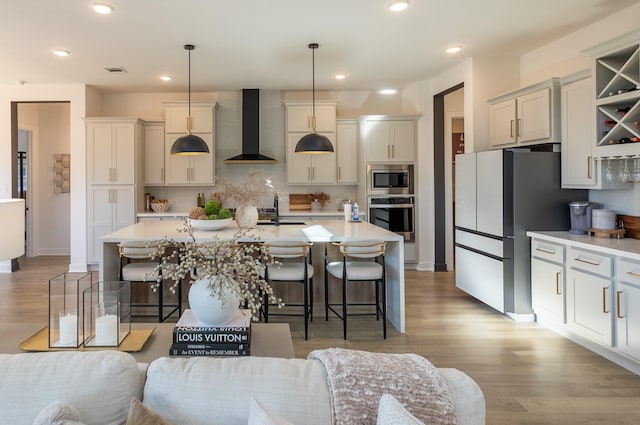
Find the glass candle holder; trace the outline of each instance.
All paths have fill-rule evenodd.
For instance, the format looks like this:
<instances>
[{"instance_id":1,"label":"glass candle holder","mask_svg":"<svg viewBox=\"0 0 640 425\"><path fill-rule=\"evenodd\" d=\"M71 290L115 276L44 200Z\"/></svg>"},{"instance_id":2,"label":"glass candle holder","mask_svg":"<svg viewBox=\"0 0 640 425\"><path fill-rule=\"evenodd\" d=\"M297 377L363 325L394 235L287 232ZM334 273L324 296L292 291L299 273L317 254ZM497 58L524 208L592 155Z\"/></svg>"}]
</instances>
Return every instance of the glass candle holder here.
<instances>
[{"instance_id":1,"label":"glass candle holder","mask_svg":"<svg viewBox=\"0 0 640 425\"><path fill-rule=\"evenodd\" d=\"M131 330L130 297L130 283L126 281L108 281L94 284L83 293L84 316L83 327L85 346L119 346Z\"/></svg>"},{"instance_id":2,"label":"glass candle holder","mask_svg":"<svg viewBox=\"0 0 640 425\"><path fill-rule=\"evenodd\" d=\"M83 333L80 326L80 319L83 315L83 306L81 295L84 291L92 286L92 278L90 273L62 273L49 280L49 313L48 336L48 344L50 348L77 348L83 344Z\"/></svg>"}]
</instances>

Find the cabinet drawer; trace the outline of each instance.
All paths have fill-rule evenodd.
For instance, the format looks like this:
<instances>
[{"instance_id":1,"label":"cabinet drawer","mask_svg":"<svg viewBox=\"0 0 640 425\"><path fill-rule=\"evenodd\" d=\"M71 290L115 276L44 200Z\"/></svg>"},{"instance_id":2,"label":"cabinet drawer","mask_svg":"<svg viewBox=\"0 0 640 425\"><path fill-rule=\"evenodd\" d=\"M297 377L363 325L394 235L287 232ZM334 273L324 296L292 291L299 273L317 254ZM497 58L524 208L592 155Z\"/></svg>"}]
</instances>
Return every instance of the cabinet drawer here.
<instances>
[{"instance_id":1,"label":"cabinet drawer","mask_svg":"<svg viewBox=\"0 0 640 425\"><path fill-rule=\"evenodd\" d=\"M538 258L554 262L556 263L563 264L564 260L564 246L537 239L533 239L531 247L531 255Z\"/></svg>"},{"instance_id":2,"label":"cabinet drawer","mask_svg":"<svg viewBox=\"0 0 640 425\"><path fill-rule=\"evenodd\" d=\"M640 262L637 262L630 260L622 258L618 258L616 261L616 272L617 280L640 285Z\"/></svg>"},{"instance_id":3,"label":"cabinet drawer","mask_svg":"<svg viewBox=\"0 0 640 425\"><path fill-rule=\"evenodd\" d=\"M612 277L612 257L602 254L584 250L572 247L568 247L567 252L567 265L572 268L589 272L606 277Z\"/></svg>"}]
</instances>

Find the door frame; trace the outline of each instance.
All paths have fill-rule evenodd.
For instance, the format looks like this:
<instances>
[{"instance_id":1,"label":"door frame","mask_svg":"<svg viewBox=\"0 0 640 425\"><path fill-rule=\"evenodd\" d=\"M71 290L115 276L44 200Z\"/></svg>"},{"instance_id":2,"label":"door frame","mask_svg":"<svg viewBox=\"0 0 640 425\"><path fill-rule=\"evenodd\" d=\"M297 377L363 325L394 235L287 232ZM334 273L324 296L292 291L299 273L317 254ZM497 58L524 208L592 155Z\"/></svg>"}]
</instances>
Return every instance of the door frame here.
<instances>
[{"instance_id":1,"label":"door frame","mask_svg":"<svg viewBox=\"0 0 640 425\"><path fill-rule=\"evenodd\" d=\"M445 257L447 270L454 270L454 245L455 241L454 232L454 189L453 182L454 164L455 160L452 149L453 143L452 137L453 131L453 119L464 119L464 112L460 111L451 111L445 113L445 137L444 141L445 147L445 175L445 244Z\"/></svg>"},{"instance_id":2,"label":"door frame","mask_svg":"<svg viewBox=\"0 0 640 425\"><path fill-rule=\"evenodd\" d=\"M447 227L446 174L447 162L446 164L445 125L445 96L464 87L464 83L462 82L434 95L434 105L433 109L434 119L434 229L434 271L448 271L446 254L447 250L447 239L446 235Z\"/></svg>"}]
</instances>

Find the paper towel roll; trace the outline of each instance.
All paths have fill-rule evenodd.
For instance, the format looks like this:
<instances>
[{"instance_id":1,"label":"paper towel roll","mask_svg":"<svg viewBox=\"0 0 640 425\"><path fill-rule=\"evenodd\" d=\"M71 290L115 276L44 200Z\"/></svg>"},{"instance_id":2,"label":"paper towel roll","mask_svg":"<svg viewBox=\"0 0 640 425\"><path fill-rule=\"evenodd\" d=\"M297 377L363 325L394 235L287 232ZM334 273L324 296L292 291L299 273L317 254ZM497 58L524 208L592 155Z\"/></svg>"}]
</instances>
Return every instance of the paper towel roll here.
<instances>
[{"instance_id":1,"label":"paper towel roll","mask_svg":"<svg viewBox=\"0 0 640 425\"><path fill-rule=\"evenodd\" d=\"M595 229L603 229L610 230L615 229L616 217L615 211L600 209L592 209L592 227Z\"/></svg>"},{"instance_id":2,"label":"paper towel roll","mask_svg":"<svg viewBox=\"0 0 640 425\"><path fill-rule=\"evenodd\" d=\"M347 222L351 220L352 205L349 203L345 203L344 205L343 203L344 217L345 221L347 221Z\"/></svg>"}]
</instances>

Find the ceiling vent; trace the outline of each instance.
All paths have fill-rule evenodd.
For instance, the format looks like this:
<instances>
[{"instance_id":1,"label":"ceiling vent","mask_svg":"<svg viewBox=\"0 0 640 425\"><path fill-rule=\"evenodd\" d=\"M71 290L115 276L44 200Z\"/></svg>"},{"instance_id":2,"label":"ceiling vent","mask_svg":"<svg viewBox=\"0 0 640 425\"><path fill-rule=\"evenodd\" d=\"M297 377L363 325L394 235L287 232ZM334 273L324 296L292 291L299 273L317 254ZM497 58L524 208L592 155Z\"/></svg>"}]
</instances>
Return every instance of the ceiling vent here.
<instances>
[{"instance_id":1,"label":"ceiling vent","mask_svg":"<svg viewBox=\"0 0 640 425\"><path fill-rule=\"evenodd\" d=\"M106 70L111 73L127 73L127 72L124 68L120 67L107 67Z\"/></svg>"}]
</instances>

